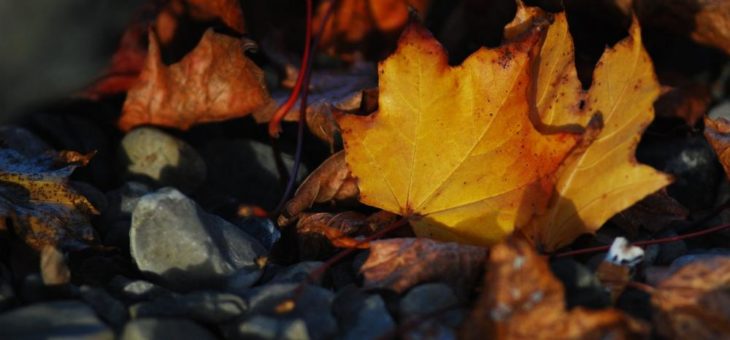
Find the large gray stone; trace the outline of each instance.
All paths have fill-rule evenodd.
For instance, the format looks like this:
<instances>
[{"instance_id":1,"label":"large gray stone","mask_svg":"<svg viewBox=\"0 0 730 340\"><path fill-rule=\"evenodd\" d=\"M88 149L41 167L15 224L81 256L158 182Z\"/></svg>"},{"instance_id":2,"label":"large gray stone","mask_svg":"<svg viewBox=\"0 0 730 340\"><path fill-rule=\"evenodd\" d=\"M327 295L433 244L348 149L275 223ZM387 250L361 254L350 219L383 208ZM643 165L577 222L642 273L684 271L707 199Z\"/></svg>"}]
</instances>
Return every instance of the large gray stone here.
<instances>
[{"instance_id":1,"label":"large gray stone","mask_svg":"<svg viewBox=\"0 0 730 340\"><path fill-rule=\"evenodd\" d=\"M212 340L217 338L211 332L192 321L183 319L164 318L166 319L139 319L131 321L125 325L121 338L123 340L163 340L167 339L184 340Z\"/></svg>"},{"instance_id":2,"label":"large gray stone","mask_svg":"<svg viewBox=\"0 0 730 340\"><path fill-rule=\"evenodd\" d=\"M219 217L205 212L194 202L175 189L164 188L140 199L133 213L130 237L131 254L140 270L152 277L160 280L165 286L182 291L188 291L200 288L220 288L230 284L239 288L250 286L258 279L261 273L262 258L266 255L265 249L257 241L235 226Z\"/></svg>"},{"instance_id":3,"label":"large gray stone","mask_svg":"<svg viewBox=\"0 0 730 340\"><path fill-rule=\"evenodd\" d=\"M98 318L90 307L78 301L65 300L52 302L35 304L20 308L0 315L0 338L5 339L108 339L114 339L114 333L104 324Z\"/></svg>"},{"instance_id":4,"label":"large gray stone","mask_svg":"<svg viewBox=\"0 0 730 340\"><path fill-rule=\"evenodd\" d=\"M198 188L206 179L206 164L196 151L189 145L183 141L154 128L148 127L142 127L129 132L121 141L120 162L125 165L125 175L127 179L147 181L158 186L173 186L184 192L191 192Z\"/></svg>"}]
</instances>

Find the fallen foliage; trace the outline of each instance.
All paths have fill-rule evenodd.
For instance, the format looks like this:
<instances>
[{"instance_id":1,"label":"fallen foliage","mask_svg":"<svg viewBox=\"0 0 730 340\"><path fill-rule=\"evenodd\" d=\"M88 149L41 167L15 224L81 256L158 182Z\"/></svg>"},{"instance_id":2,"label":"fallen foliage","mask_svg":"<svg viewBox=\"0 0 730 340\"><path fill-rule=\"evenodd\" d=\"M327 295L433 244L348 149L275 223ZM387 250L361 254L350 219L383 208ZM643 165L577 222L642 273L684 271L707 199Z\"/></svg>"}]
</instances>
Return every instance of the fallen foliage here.
<instances>
[{"instance_id":1,"label":"fallen foliage","mask_svg":"<svg viewBox=\"0 0 730 340\"><path fill-rule=\"evenodd\" d=\"M655 328L660 335L672 339L718 339L730 337L730 294L727 289L730 285L730 258L720 256L694 261L682 267L658 284L651 300L654 308L654 320Z\"/></svg>"},{"instance_id":2,"label":"fallen foliage","mask_svg":"<svg viewBox=\"0 0 730 340\"><path fill-rule=\"evenodd\" d=\"M551 273L546 259L538 255L527 241L510 238L494 246L490 251L482 293L475 308L462 327L461 336L466 339L590 339L609 338L622 339L648 337L648 326L614 309L591 310L580 307L568 311L565 306L564 287Z\"/></svg>"},{"instance_id":3,"label":"fallen foliage","mask_svg":"<svg viewBox=\"0 0 730 340\"><path fill-rule=\"evenodd\" d=\"M485 248L454 243L444 243L426 238L392 238L394 239L378 240L370 243L370 252L366 261L359 270L364 278L364 286L370 288L385 288L401 293L420 283L437 281L446 283L452 286L457 293L465 296L477 281L482 272L484 262L487 255L487 249Z\"/></svg>"},{"instance_id":4,"label":"fallen foliage","mask_svg":"<svg viewBox=\"0 0 730 340\"><path fill-rule=\"evenodd\" d=\"M582 91L573 63L573 48L564 14L557 14L542 43L542 25L535 26L516 39L496 49L481 49L473 54L459 67L448 67L443 49L424 29L416 25L407 28L396 52L380 65L379 111L367 117L344 115L339 120L345 144L347 163L358 181L361 202L408 217L418 235L478 244L495 243L517 227L544 250L551 251L567 244L583 233L595 232L610 217L670 183L669 176L636 162L634 152L643 131L653 117L652 105L659 91L650 61L642 46L638 23L634 23L628 37L606 52L596 68L593 87L587 92ZM536 75L530 66L538 59ZM586 128L579 145L581 126Z\"/></svg>"},{"instance_id":5,"label":"fallen foliage","mask_svg":"<svg viewBox=\"0 0 730 340\"><path fill-rule=\"evenodd\" d=\"M705 127L704 131L704 135L714 150L717 155L718 159L722 165L728 178L730 178L730 121L724 118L713 119L709 117L705 117L704 120Z\"/></svg>"},{"instance_id":6,"label":"fallen foliage","mask_svg":"<svg viewBox=\"0 0 730 340\"><path fill-rule=\"evenodd\" d=\"M150 124L177 128L184 130L195 124L225 120L245 116L262 107L271 100L265 85L262 70L244 55L244 41L207 30L197 47L176 64L165 66L161 60L159 46L154 33L149 34L149 51L145 66L136 85L129 90L119 123L120 129L127 131L136 126Z\"/></svg>"}]
</instances>

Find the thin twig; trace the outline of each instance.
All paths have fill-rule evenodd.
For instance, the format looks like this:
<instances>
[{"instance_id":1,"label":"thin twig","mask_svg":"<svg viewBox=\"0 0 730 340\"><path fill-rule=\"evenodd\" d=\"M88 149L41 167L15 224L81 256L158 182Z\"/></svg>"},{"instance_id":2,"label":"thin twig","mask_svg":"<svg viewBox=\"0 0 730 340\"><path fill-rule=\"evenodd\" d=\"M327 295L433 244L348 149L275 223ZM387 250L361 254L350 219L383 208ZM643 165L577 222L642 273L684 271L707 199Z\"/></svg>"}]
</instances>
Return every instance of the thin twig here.
<instances>
[{"instance_id":1,"label":"thin twig","mask_svg":"<svg viewBox=\"0 0 730 340\"><path fill-rule=\"evenodd\" d=\"M657 244L662 244L699 237L726 229L730 229L730 224L723 224L715 227L705 229L695 232L674 236L652 240L639 241L631 244L631 245L642 247ZM556 258L580 255L598 252L607 251L610 249L610 245L608 246L600 246L568 251L554 255Z\"/></svg>"}]
</instances>

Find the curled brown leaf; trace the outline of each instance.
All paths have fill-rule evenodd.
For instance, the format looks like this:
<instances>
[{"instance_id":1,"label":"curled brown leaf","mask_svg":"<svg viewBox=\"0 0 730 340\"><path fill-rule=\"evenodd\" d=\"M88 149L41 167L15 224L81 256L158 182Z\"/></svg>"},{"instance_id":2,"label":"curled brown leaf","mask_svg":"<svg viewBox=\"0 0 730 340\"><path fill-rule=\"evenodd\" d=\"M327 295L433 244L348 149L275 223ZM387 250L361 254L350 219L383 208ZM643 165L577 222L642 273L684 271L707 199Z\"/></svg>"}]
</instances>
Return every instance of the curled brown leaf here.
<instances>
[{"instance_id":1,"label":"curled brown leaf","mask_svg":"<svg viewBox=\"0 0 730 340\"><path fill-rule=\"evenodd\" d=\"M280 226L288 225L293 221L304 211L316 203L321 203L334 200L346 200L356 198L359 192L356 181L352 176L345 162L345 153L341 151L333 155L325 161L307 177L297 190L293 198L287 202L282 212L277 221Z\"/></svg>"},{"instance_id":2,"label":"curled brown leaf","mask_svg":"<svg viewBox=\"0 0 730 340\"><path fill-rule=\"evenodd\" d=\"M482 247L466 245L451 242L447 243L424 238L396 238L392 239L374 241L370 243L370 254L360 270L364 277L364 285L371 288L375 287L390 289L401 293L420 283L437 281L447 283L461 296L466 296L471 290L483 271L483 264L487 255L487 249Z\"/></svg>"}]
</instances>

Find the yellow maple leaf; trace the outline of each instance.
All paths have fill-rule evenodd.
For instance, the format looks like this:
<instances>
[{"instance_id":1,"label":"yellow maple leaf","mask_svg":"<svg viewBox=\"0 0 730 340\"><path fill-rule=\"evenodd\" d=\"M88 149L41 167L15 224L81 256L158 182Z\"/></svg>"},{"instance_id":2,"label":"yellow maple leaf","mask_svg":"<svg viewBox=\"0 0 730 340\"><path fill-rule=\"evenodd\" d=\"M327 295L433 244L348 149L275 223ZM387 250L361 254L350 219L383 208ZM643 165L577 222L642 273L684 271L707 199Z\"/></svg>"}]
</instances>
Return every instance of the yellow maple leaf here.
<instances>
[{"instance_id":1,"label":"yellow maple leaf","mask_svg":"<svg viewBox=\"0 0 730 340\"><path fill-rule=\"evenodd\" d=\"M535 102L543 123L549 125L579 124L584 127L594 113L601 113L604 127L593 137L584 139L585 143L574 152L559 171L555 194L552 198L549 209L532 222L527 232L544 250L551 251L568 244L581 234L594 232L615 214L670 183L671 177L636 161L635 151L643 131L654 118L653 104L660 90L651 61L642 44L639 24L635 19L629 30L629 36L605 51L595 68L592 85L587 93L582 93L574 65L574 50L565 14L555 14L554 23L549 27L546 38L540 53L536 81ZM581 100L585 103L581 110Z\"/></svg>"},{"instance_id":2,"label":"yellow maple leaf","mask_svg":"<svg viewBox=\"0 0 730 340\"><path fill-rule=\"evenodd\" d=\"M380 85L379 111L367 117L347 115L339 119L345 144L347 164L358 181L361 202L408 217L418 235L471 243L488 244L499 240L518 226L525 225L536 211L545 206L553 186L552 175L578 140L576 134L560 133L545 135L535 129L529 118L532 63L541 35L536 29L521 40L496 49L481 48L457 67L449 67L444 49L425 29L417 25L411 25L404 32L395 53L379 65Z\"/></svg>"}]
</instances>

